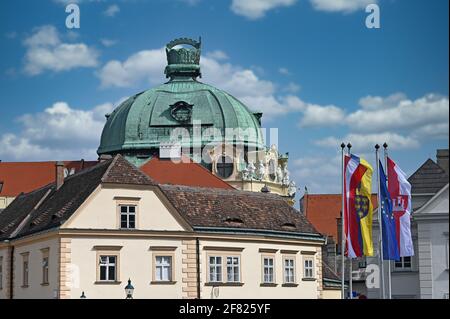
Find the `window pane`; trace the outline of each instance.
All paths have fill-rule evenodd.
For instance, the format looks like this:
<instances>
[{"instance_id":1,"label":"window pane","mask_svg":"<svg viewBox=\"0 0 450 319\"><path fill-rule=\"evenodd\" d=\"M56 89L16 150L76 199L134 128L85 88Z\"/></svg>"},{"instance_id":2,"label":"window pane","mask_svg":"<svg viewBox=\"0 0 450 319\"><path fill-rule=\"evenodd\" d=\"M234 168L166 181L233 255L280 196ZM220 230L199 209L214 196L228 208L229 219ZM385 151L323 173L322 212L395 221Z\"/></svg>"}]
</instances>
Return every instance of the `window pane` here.
<instances>
[{"instance_id":1,"label":"window pane","mask_svg":"<svg viewBox=\"0 0 450 319\"><path fill-rule=\"evenodd\" d=\"M160 266L157 266L156 268L156 272L155 276L157 281L161 281L162 279L162 270Z\"/></svg>"},{"instance_id":2,"label":"window pane","mask_svg":"<svg viewBox=\"0 0 450 319\"><path fill-rule=\"evenodd\" d=\"M127 213L128 211L128 207L126 206L121 206L121 213Z\"/></svg>"},{"instance_id":3,"label":"window pane","mask_svg":"<svg viewBox=\"0 0 450 319\"><path fill-rule=\"evenodd\" d=\"M106 273L106 267L104 266L100 266L100 280L107 280Z\"/></svg>"},{"instance_id":4,"label":"window pane","mask_svg":"<svg viewBox=\"0 0 450 319\"><path fill-rule=\"evenodd\" d=\"M115 280L115 266L109 266L108 269L108 280Z\"/></svg>"},{"instance_id":5,"label":"window pane","mask_svg":"<svg viewBox=\"0 0 450 319\"><path fill-rule=\"evenodd\" d=\"M128 209L129 213L133 213L134 215L135 211L135 206L129 206Z\"/></svg>"}]
</instances>

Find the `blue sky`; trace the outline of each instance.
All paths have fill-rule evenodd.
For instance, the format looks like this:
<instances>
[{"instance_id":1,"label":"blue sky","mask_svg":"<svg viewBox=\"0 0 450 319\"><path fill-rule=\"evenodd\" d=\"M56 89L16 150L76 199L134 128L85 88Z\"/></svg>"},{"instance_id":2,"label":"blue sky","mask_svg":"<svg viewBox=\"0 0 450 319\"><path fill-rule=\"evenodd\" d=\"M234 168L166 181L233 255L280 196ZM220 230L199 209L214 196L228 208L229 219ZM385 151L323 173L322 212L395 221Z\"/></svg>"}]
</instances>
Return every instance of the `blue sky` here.
<instances>
[{"instance_id":1,"label":"blue sky","mask_svg":"<svg viewBox=\"0 0 450 319\"><path fill-rule=\"evenodd\" d=\"M429 157L434 159L436 148L448 148L448 89L449 85L448 0L342 0L338 2L328 0L77 0L81 12L80 29L67 29L65 6L70 1L62 0L37 1L7 0L0 3L0 133L0 160L17 161L95 158L105 114L126 97L164 82L163 69L166 62L162 47L176 37L202 37L202 81L228 91L243 101L252 109L264 111L263 126L279 128L279 146L282 152L290 152L290 170L298 185L316 193L339 191L339 145L342 140L354 144L353 151L374 163L373 144L389 141L392 156L407 173L411 173ZM378 3L381 15L381 29L367 29L365 6L370 3Z\"/></svg>"}]
</instances>

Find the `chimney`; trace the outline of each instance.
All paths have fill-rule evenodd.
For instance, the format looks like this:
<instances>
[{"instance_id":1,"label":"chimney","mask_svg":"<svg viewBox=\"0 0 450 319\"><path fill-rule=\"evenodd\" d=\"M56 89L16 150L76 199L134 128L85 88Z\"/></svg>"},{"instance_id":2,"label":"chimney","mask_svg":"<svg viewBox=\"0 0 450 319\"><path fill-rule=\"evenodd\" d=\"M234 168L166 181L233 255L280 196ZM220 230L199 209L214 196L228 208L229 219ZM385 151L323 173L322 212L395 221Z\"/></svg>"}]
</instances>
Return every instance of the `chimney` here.
<instances>
[{"instance_id":1,"label":"chimney","mask_svg":"<svg viewBox=\"0 0 450 319\"><path fill-rule=\"evenodd\" d=\"M449 173L449 149L439 149L438 148L436 157L437 159L437 163L448 175Z\"/></svg>"},{"instance_id":2,"label":"chimney","mask_svg":"<svg viewBox=\"0 0 450 319\"><path fill-rule=\"evenodd\" d=\"M60 161L59 161L55 163L56 171L56 189L59 190L62 186L64 183L64 163Z\"/></svg>"}]
</instances>

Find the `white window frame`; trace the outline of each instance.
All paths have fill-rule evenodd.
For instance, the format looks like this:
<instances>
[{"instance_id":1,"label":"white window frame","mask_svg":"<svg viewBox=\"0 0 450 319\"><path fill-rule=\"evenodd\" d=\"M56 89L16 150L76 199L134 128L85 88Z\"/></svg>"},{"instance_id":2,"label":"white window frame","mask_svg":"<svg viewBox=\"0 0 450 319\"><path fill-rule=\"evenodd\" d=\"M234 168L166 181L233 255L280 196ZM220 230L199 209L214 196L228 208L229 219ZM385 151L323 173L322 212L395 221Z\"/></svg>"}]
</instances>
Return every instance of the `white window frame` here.
<instances>
[{"instance_id":1,"label":"white window frame","mask_svg":"<svg viewBox=\"0 0 450 319\"><path fill-rule=\"evenodd\" d=\"M231 283L235 283L240 282L241 278L240 271L240 256L226 256L226 260L227 282ZM231 263L228 262L231 260ZM234 262L237 260L237 263ZM231 279L230 277L231 274Z\"/></svg>"},{"instance_id":2,"label":"white window frame","mask_svg":"<svg viewBox=\"0 0 450 319\"><path fill-rule=\"evenodd\" d=\"M262 263L263 263L262 267L263 273L262 279L264 284L274 284L275 282L275 257L273 256L263 256L262 259ZM271 261L271 265L270 263L269 261ZM267 274L266 272L267 269Z\"/></svg>"},{"instance_id":3,"label":"white window frame","mask_svg":"<svg viewBox=\"0 0 450 319\"><path fill-rule=\"evenodd\" d=\"M304 265L303 274L303 278L308 279L315 279L315 275L314 274L315 270L314 263L314 258L310 257L306 258L304 258L303 267Z\"/></svg>"},{"instance_id":4,"label":"white window frame","mask_svg":"<svg viewBox=\"0 0 450 319\"><path fill-rule=\"evenodd\" d=\"M118 256L113 254L109 255L103 254L99 256L99 278L98 278L100 282L116 282L118 279ZM113 267L114 267L114 279L109 279L110 269L108 268ZM106 279L102 279L101 276L101 271L102 267L106 269L105 273ZM103 263L102 258L107 258L107 262ZM114 262L112 263L109 258L114 258Z\"/></svg>"},{"instance_id":5,"label":"white window frame","mask_svg":"<svg viewBox=\"0 0 450 319\"><path fill-rule=\"evenodd\" d=\"M119 217L120 229L136 229L137 219L137 205L133 204L119 204ZM134 226L130 228L130 216L134 216ZM122 222L122 217L125 216L126 218L126 225L127 226L123 227ZM122 212L122 208L126 208L126 212ZM130 212L130 208L134 208L134 212Z\"/></svg>"},{"instance_id":6,"label":"white window frame","mask_svg":"<svg viewBox=\"0 0 450 319\"><path fill-rule=\"evenodd\" d=\"M223 274L223 264L222 266L223 260L223 256L217 255L208 255L208 282L214 283L218 282L222 282ZM211 263L211 259L215 260L213 261L215 262Z\"/></svg>"},{"instance_id":7,"label":"white window frame","mask_svg":"<svg viewBox=\"0 0 450 319\"><path fill-rule=\"evenodd\" d=\"M28 252L26 253L22 253L22 288L27 288L29 285L29 254Z\"/></svg>"},{"instance_id":8,"label":"white window frame","mask_svg":"<svg viewBox=\"0 0 450 319\"><path fill-rule=\"evenodd\" d=\"M291 257L289 256L283 258L283 279L285 284L294 284L296 281L296 272L295 261L296 261L294 256ZM292 262L292 265L288 265L287 262Z\"/></svg>"},{"instance_id":9,"label":"white window frame","mask_svg":"<svg viewBox=\"0 0 450 319\"><path fill-rule=\"evenodd\" d=\"M154 261L155 259L155 281L160 282L170 282L174 279L172 278L173 274L173 256L171 255L164 255L160 254L162 255L156 255ZM166 269L167 278L165 278L164 274ZM159 274L158 272L159 269Z\"/></svg>"},{"instance_id":10,"label":"white window frame","mask_svg":"<svg viewBox=\"0 0 450 319\"><path fill-rule=\"evenodd\" d=\"M411 256L407 257L400 257L400 261L394 261L394 270L397 271L411 271L413 268L413 257ZM408 267L405 266L405 258L409 258L409 262L410 266ZM399 265L397 264L401 264L401 266Z\"/></svg>"}]
</instances>

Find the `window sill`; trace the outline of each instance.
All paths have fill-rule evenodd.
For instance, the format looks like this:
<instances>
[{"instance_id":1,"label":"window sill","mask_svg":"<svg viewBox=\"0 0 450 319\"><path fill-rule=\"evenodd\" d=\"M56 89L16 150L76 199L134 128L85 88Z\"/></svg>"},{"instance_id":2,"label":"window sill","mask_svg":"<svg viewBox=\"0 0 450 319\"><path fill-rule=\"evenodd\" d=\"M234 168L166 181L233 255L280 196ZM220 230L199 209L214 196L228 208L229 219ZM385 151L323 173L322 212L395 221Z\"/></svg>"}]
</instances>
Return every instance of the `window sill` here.
<instances>
[{"instance_id":1,"label":"window sill","mask_svg":"<svg viewBox=\"0 0 450 319\"><path fill-rule=\"evenodd\" d=\"M176 281L151 281L150 284L153 285L174 285L178 282Z\"/></svg>"},{"instance_id":2,"label":"window sill","mask_svg":"<svg viewBox=\"0 0 450 319\"><path fill-rule=\"evenodd\" d=\"M95 281L94 284L97 285L117 285L121 284L121 281Z\"/></svg>"},{"instance_id":3,"label":"window sill","mask_svg":"<svg viewBox=\"0 0 450 319\"><path fill-rule=\"evenodd\" d=\"M47 283L41 283L41 286L49 286L49 285L48 281Z\"/></svg>"},{"instance_id":4,"label":"window sill","mask_svg":"<svg viewBox=\"0 0 450 319\"><path fill-rule=\"evenodd\" d=\"M285 283L281 285L283 286L281 287L296 287L299 285L295 283Z\"/></svg>"},{"instance_id":5,"label":"window sill","mask_svg":"<svg viewBox=\"0 0 450 319\"><path fill-rule=\"evenodd\" d=\"M302 278L302 281L316 281L316 278Z\"/></svg>"},{"instance_id":6,"label":"window sill","mask_svg":"<svg viewBox=\"0 0 450 319\"><path fill-rule=\"evenodd\" d=\"M21 288L28 288L30 286L28 285L22 285Z\"/></svg>"},{"instance_id":7,"label":"window sill","mask_svg":"<svg viewBox=\"0 0 450 319\"><path fill-rule=\"evenodd\" d=\"M278 285L275 283L262 283L261 282L260 287L275 287Z\"/></svg>"},{"instance_id":8,"label":"window sill","mask_svg":"<svg viewBox=\"0 0 450 319\"><path fill-rule=\"evenodd\" d=\"M211 287L218 286L222 286L235 287L239 287L244 285L244 283L240 282L209 282L204 284L206 285L204 286L213 286Z\"/></svg>"}]
</instances>

